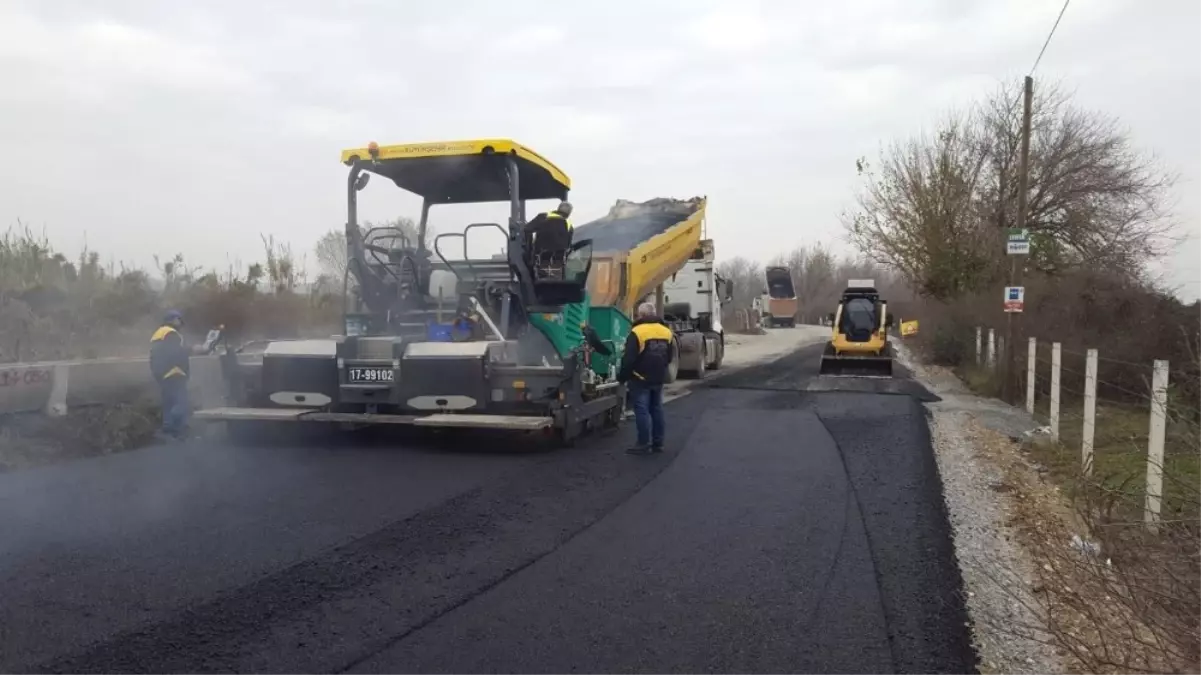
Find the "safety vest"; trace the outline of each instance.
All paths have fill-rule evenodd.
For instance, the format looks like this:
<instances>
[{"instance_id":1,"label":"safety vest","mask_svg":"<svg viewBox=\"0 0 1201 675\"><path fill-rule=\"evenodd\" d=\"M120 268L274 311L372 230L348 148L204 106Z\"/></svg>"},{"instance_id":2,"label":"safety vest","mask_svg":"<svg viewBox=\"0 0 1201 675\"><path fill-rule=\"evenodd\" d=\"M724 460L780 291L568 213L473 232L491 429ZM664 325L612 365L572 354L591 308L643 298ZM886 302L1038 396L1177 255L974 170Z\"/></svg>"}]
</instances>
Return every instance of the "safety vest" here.
<instances>
[{"instance_id":1,"label":"safety vest","mask_svg":"<svg viewBox=\"0 0 1201 675\"><path fill-rule=\"evenodd\" d=\"M570 220L564 218L564 216L557 212L553 211L545 214L548 219L555 218L561 219L565 219L566 224L568 231L573 231L573 226Z\"/></svg>"},{"instance_id":2,"label":"safety vest","mask_svg":"<svg viewBox=\"0 0 1201 675\"><path fill-rule=\"evenodd\" d=\"M631 375L640 380L647 380L660 385L665 378L666 372L669 365L673 334L667 326L657 321L649 321L644 323L637 323L631 327L630 337L636 341L634 345L627 344L627 348L634 346L638 350L633 358Z\"/></svg>"},{"instance_id":3,"label":"safety vest","mask_svg":"<svg viewBox=\"0 0 1201 675\"><path fill-rule=\"evenodd\" d=\"M169 336L178 332L173 327L168 325L163 325L152 334L151 341L152 346L151 363L152 368L159 364L155 363L164 357L156 354L158 345L157 343L161 343ZM186 372L178 366L171 366L160 378L165 380L172 377L181 376L186 376Z\"/></svg>"}]
</instances>

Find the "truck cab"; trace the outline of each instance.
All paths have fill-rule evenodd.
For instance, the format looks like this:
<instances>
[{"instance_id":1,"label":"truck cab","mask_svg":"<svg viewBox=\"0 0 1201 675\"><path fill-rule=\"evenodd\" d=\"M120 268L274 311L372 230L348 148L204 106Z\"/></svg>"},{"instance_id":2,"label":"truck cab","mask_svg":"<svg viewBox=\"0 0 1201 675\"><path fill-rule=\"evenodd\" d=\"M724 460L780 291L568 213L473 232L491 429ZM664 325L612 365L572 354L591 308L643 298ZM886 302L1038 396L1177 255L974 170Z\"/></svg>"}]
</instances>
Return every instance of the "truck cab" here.
<instances>
[{"instance_id":1,"label":"truck cab","mask_svg":"<svg viewBox=\"0 0 1201 675\"><path fill-rule=\"evenodd\" d=\"M722 306L732 300L734 284L716 272L714 245L712 240L706 239L701 241L681 269L663 283L663 318L676 335L679 342L680 370L694 377L702 378L706 371L719 369L724 359L725 342L722 321Z\"/></svg>"}]
</instances>

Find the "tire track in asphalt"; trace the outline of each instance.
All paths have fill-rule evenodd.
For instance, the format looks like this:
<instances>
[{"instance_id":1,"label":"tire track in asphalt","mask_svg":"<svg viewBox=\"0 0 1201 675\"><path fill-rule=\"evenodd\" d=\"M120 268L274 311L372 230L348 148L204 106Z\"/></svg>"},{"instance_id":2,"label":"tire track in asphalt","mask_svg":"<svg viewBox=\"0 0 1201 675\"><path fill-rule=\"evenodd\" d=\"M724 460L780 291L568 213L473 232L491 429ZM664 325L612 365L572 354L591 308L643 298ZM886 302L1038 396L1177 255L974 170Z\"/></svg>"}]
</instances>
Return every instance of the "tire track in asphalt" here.
<instances>
[{"instance_id":1,"label":"tire track in asphalt","mask_svg":"<svg viewBox=\"0 0 1201 675\"><path fill-rule=\"evenodd\" d=\"M855 513L863 529L870 559L877 596L880 600L880 610L886 626L892 626L893 622L885 597L885 589L881 580L881 573L875 546L872 539L871 531L864 516L864 503L860 496L853 477L847 463L846 453L820 415L816 415L830 437L838 455L847 486L848 501L853 505ZM890 672L897 672L898 656L893 631L889 630L887 634L891 666ZM831 569L831 578L833 575L833 569L837 564L837 555ZM840 537L839 548L840 553L844 538ZM844 536L847 529L846 523L844 523ZM814 615L821 615L817 611Z\"/></svg>"},{"instance_id":2,"label":"tire track in asphalt","mask_svg":"<svg viewBox=\"0 0 1201 675\"><path fill-rule=\"evenodd\" d=\"M715 388L799 393L802 407L813 410L836 446L868 541L877 586L888 628L895 672L975 672L977 657L972 647L963 587L927 422L929 413L920 402L939 400L898 363L891 379L817 377L821 348L810 347L711 385ZM916 432L902 444L887 421L896 414L877 414L878 405L906 401L907 416L921 423L908 426ZM919 451L906 458L888 454L874 455L875 450L910 445ZM881 499L881 488L896 488L893 482L907 476L920 479L893 492L893 499ZM912 520L897 517L898 513L911 514ZM909 532L911 539L896 534Z\"/></svg>"}]
</instances>

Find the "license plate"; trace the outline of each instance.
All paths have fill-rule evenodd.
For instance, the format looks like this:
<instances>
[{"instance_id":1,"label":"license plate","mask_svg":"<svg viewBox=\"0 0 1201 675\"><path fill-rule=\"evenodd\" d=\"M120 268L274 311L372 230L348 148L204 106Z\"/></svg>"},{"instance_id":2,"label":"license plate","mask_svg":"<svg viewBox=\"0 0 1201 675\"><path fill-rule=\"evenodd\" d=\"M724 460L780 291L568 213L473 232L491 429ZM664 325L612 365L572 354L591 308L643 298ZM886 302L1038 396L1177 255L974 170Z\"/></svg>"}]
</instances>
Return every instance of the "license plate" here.
<instances>
[{"instance_id":1,"label":"license plate","mask_svg":"<svg viewBox=\"0 0 1201 675\"><path fill-rule=\"evenodd\" d=\"M389 383L394 382L395 372L390 368L366 368L347 368L347 380L351 383Z\"/></svg>"}]
</instances>

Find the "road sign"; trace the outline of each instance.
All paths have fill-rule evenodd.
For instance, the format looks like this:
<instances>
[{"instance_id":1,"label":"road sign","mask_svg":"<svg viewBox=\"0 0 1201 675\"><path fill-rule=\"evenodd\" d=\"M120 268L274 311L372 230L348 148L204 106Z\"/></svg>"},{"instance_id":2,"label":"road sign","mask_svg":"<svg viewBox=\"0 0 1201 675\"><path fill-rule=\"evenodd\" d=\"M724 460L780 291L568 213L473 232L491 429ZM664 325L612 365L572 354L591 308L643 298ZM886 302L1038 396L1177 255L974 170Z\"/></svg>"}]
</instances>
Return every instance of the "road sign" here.
<instances>
[{"instance_id":1,"label":"road sign","mask_svg":"<svg viewBox=\"0 0 1201 675\"><path fill-rule=\"evenodd\" d=\"M919 324L918 320L904 321L900 325L901 335L904 337L912 336L918 333Z\"/></svg>"},{"instance_id":2,"label":"road sign","mask_svg":"<svg viewBox=\"0 0 1201 675\"><path fill-rule=\"evenodd\" d=\"M1007 255L1028 255L1030 252L1030 245L1029 230L1022 228L1008 228L1007 233Z\"/></svg>"},{"instance_id":3,"label":"road sign","mask_svg":"<svg viewBox=\"0 0 1201 675\"><path fill-rule=\"evenodd\" d=\"M1023 312L1024 304L1024 287L1014 287L1010 286L1005 288L1004 303L1004 312L1017 313Z\"/></svg>"}]
</instances>

